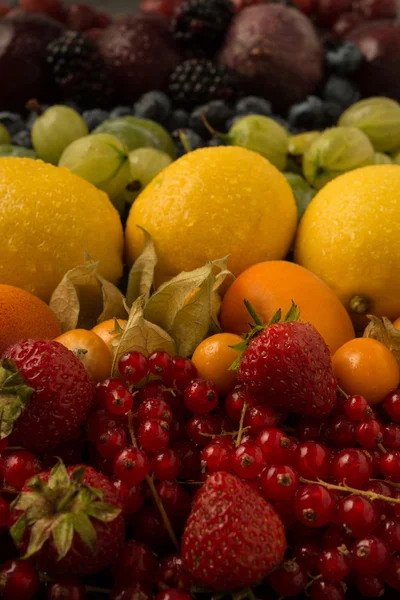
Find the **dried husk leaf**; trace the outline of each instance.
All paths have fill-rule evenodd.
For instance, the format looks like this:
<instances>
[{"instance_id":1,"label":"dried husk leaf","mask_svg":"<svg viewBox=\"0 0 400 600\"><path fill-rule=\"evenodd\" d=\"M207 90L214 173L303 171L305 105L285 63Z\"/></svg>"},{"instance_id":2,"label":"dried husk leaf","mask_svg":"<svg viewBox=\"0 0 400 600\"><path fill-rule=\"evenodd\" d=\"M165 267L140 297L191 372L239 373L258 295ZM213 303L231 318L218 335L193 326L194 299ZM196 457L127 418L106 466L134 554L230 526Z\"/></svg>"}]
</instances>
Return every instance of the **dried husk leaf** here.
<instances>
[{"instance_id":1,"label":"dried husk leaf","mask_svg":"<svg viewBox=\"0 0 400 600\"><path fill-rule=\"evenodd\" d=\"M129 351L136 351L140 352L146 356L157 350L164 350L173 356L176 352L176 348L175 343L171 336L157 325L145 319L143 315L143 305L144 301L141 296L133 303L129 317L122 334L111 343L113 348L114 356L112 372L114 375L118 373L118 359L125 353Z\"/></svg>"},{"instance_id":2,"label":"dried husk leaf","mask_svg":"<svg viewBox=\"0 0 400 600\"><path fill-rule=\"evenodd\" d=\"M85 253L85 261L83 265L74 268L67 272L53 294L50 301L50 307L56 315L60 323L63 332L78 328L90 329L98 323L114 317L119 318L126 318L126 310L124 306L124 297L117 287L103 278L98 272L99 263Z\"/></svg>"},{"instance_id":3,"label":"dried husk leaf","mask_svg":"<svg viewBox=\"0 0 400 600\"><path fill-rule=\"evenodd\" d=\"M367 315L370 322L364 332L364 337L371 338L381 342L387 346L393 353L400 365L400 330L396 329L391 321L385 317L380 318L372 315Z\"/></svg>"},{"instance_id":4,"label":"dried husk leaf","mask_svg":"<svg viewBox=\"0 0 400 600\"><path fill-rule=\"evenodd\" d=\"M133 265L129 274L127 291L126 296L126 302L129 307L140 297L143 297L145 302L148 301L154 282L154 272L158 260L154 244L151 236L145 229L139 228L143 230L145 241L143 251Z\"/></svg>"}]
</instances>

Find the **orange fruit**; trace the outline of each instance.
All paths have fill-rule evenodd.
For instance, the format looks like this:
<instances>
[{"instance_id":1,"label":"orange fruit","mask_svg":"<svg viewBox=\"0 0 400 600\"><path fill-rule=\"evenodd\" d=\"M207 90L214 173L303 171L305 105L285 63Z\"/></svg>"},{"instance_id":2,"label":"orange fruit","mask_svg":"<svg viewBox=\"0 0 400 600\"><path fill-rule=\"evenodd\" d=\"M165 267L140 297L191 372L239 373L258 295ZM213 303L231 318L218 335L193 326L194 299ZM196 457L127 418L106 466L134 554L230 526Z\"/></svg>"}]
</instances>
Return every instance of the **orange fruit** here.
<instances>
[{"instance_id":1,"label":"orange fruit","mask_svg":"<svg viewBox=\"0 0 400 600\"><path fill-rule=\"evenodd\" d=\"M97 335L104 341L111 351L112 349L110 345L113 340L119 333L113 333L115 329L115 323L114 319L109 319L93 327L91 331ZM117 319L119 326L122 327L127 324L127 320Z\"/></svg>"},{"instance_id":2,"label":"orange fruit","mask_svg":"<svg viewBox=\"0 0 400 600\"><path fill-rule=\"evenodd\" d=\"M377 404L383 401L390 392L398 387L400 376L399 365L393 353L382 343L371 338L360 338L349 341L336 351L332 359L334 373L340 387L349 395L358 394L364 396L371 405Z\"/></svg>"},{"instance_id":3,"label":"orange fruit","mask_svg":"<svg viewBox=\"0 0 400 600\"><path fill-rule=\"evenodd\" d=\"M110 377L112 365L112 356L109 348L105 342L97 335L91 331L83 329L76 329L65 333L56 338L55 340L76 354L80 359L85 368L96 383L104 380Z\"/></svg>"},{"instance_id":4,"label":"orange fruit","mask_svg":"<svg viewBox=\"0 0 400 600\"><path fill-rule=\"evenodd\" d=\"M236 381L236 371L229 371L229 368L238 357L240 353L229 346L235 345L243 341L241 337L237 335L229 333L220 333L207 338L197 347L193 355L192 360L197 369L199 377L214 382L220 395L228 394L234 388Z\"/></svg>"},{"instance_id":5,"label":"orange fruit","mask_svg":"<svg viewBox=\"0 0 400 600\"><path fill-rule=\"evenodd\" d=\"M55 315L48 305L31 293L17 287L3 284L0 284L0 355L11 345L22 339L42 339L40 340L52 339L61 333L60 325Z\"/></svg>"},{"instance_id":6,"label":"orange fruit","mask_svg":"<svg viewBox=\"0 0 400 600\"><path fill-rule=\"evenodd\" d=\"M400 317L396 319L393 323L393 324L395 328L400 330Z\"/></svg>"},{"instance_id":7,"label":"orange fruit","mask_svg":"<svg viewBox=\"0 0 400 600\"><path fill-rule=\"evenodd\" d=\"M346 342L356 336L350 317L341 303L326 284L309 271L298 265L284 261L270 261L256 264L245 271L235 280L228 290L223 299L220 316L221 325L224 331L241 334L249 331L249 325L251 318L244 305L244 299L249 301L263 321L269 322L279 308L284 316L289 309L293 300L300 309L301 320L312 324L320 333L333 353Z\"/></svg>"}]
</instances>

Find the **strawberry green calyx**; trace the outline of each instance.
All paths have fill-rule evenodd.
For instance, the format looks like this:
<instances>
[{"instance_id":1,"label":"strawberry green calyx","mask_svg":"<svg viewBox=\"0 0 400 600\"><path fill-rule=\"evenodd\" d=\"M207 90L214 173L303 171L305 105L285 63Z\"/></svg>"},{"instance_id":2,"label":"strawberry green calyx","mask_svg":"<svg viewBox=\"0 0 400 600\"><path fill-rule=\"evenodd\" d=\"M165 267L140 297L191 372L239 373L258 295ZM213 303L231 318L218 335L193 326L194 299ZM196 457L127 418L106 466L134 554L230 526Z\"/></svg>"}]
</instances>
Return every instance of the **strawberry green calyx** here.
<instances>
[{"instance_id":1,"label":"strawberry green calyx","mask_svg":"<svg viewBox=\"0 0 400 600\"><path fill-rule=\"evenodd\" d=\"M102 492L84 483L85 467L76 467L70 476L62 460L51 471L47 482L37 475L27 483L26 488L30 491L23 491L16 499L11 506L12 512L23 512L10 531L16 545L21 544L26 529L30 528L30 536L27 549L24 558L28 558L39 552L47 541L53 541L58 553L59 560L65 557L71 548L75 533L94 554L96 548L97 535L91 519L96 519L103 522L110 522L117 518L121 511L116 507L103 501L103 496Z\"/></svg>"},{"instance_id":2,"label":"strawberry green calyx","mask_svg":"<svg viewBox=\"0 0 400 600\"><path fill-rule=\"evenodd\" d=\"M15 365L11 360L3 359L0 364L0 440L9 436L13 429L14 424L29 401L34 390L27 386L22 376L18 371Z\"/></svg>"},{"instance_id":3,"label":"strawberry green calyx","mask_svg":"<svg viewBox=\"0 0 400 600\"><path fill-rule=\"evenodd\" d=\"M280 308L273 316L269 323L263 323L252 305L248 300L243 300L246 308L253 320L253 323L250 323L251 331L247 334L243 335L243 340L244 341L230 347L240 352L239 356L234 362L229 369L234 371L238 369L244 353L252 340L268 327L280 323L298 322L300 318L300 310L292 299L290 309L282 320L282 311Z\"/></svg>"}]
</instances>

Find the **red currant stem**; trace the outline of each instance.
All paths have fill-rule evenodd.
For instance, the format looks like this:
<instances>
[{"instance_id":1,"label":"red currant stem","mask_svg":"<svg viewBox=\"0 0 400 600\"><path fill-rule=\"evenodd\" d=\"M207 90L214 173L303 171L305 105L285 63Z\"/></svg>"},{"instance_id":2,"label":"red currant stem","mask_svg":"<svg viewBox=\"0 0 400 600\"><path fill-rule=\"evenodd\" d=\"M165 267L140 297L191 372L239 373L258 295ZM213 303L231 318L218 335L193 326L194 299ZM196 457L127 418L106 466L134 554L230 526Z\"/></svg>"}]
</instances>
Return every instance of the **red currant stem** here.
<instances>
[{"instance_id":1,"label":"red currant stem","mask_svg":"<svg viewBox=\"0 0 400 600\"><path fill-rule=\"evenodd\" d=\"M377 446L380 451L384 454L388 453L387 452L387 451L381 442Z\"/></svg>"},{"instance_id":2,"label":"red currant stem","mask_svg":"<svg viewBox=\"0 0 400 600\"><path fill-rule=\"evenodd\" d=\"M159 511L172 542L178 551L180 550L179 543L174 532L170 521L164 507L160 497L154 484L152 477L148 475L146 479L153 497L155 503ZM137 447L137 442L136 437L134 432L133 421L133 416L132 411L129 411L128 416L128 427L133 447Z\"/></svg>"},{"instance_id":3,"label":"red currant stem","mask_svg":"<svg viewBox=\"0 0 400 600\"><path fill-rule=\"evenodd\" d=\"M396 483L389 480L385 480L385 483L397 489L400 489L400 483ZM377 479L371 479L371 481L376 481L380 482L383 480Z\"/></svg>"},{"instance_id":4,"label":"red currant stem","mask_svg":"<svg viewBox=\"0 0 400 600\"><path fill-rule=\"evenodd\" d=\"M304 589L305 594L308 595L307 593L310 588L314 583L317 580L322 578L322 575L320 574L314 577L313 577L310 575L309 574L310 580L307 584Z\"/></svg>"},{"instance_id":5,"label":"red currant stem","mask_svg":"<svg viewBox=\"0 0 400 600\"><path fill-rule=\"evenodd\" d=\"M214 439L216 439L222 437L230 437L234 438L238 436L240 432L238 431L228 432L223 430L221 433L217 434L213 434L200 432L200 435L204 437L208 437ZM249 426L242 429L242 433L252 428Z\"/></svg>"},{"instance_id":6,"label":"red currant stem","mask_svg":"<svg viewBox=\"0 0 400 600\"><path fill-rule=\"evenodd\" d=\"M331 484L321 480L314 481L310 480L300 477L300 482L308 484L315 484L320 485L328 489L339 491L346 491L350 493L364 496L368 498L372 501L377 500L388 502L390 504L400 504L400 498L397 499L388 497L383 495L350 487L344 484L342 485Z\"/></svg>"},{"instance_id":7,"label":"red currant stem","mask_svg":"<svg viewBox=\"0 0 400 600\"><path fill-rule=\"evenodd\" d=\"M18 451L25 450L25 448L20 446L8 446L1 452L7 452L5 451L12 452Z\"/></svg>"},{"instance_id":8,"label":"red currant stem","mask_svg":"<svg viewBox=\"0 0 400 600\"><path fill-rule=\"evenodd\" d=\"M204 485L204 482L190 481L188 479L188 481L181 482L183 481L178 481L176 482L180 485Z\"/></svg>"},{"instance_id":9,"label":"red currant stem","mask_svg":"<svg viewBox=\"0 0 400 600\"><path fill-rule=\"evenodd\" d=\"M241 443L242 438L244 430L244 421L246 413L248 406L248 405L245 401L242 411L239 426L239 431L236 442L236 446L238 447Z\"/></svg>"},{"instance_id":10,"label":"red currant stem","mask_svg":"<svg viewBox=\"0 0 400 600\"><path fill-rule=\"evenodd\" d=\"M337 389L346 399L350 397L338 384Z\"/></svg>"}]
</instances>

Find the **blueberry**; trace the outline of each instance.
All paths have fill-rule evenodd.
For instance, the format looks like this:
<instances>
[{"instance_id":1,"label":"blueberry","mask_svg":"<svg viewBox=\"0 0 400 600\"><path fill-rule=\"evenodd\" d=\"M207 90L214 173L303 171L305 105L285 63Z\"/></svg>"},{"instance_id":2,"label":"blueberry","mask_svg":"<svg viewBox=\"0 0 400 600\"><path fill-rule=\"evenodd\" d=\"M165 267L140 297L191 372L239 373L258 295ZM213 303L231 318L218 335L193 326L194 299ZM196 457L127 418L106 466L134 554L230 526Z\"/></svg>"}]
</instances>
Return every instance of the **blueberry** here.
<instances>
[{"instance_id":1,"label":"blueberry","mask_svg":"<svg viewBox=\"0 0 400 600\"><path fill-rule=\"evenodd\" d=\"M236 115L227 121L225 127L226 131L228 131L232 128L235 123L242 119L244 115Z\"/></svg>"},{"instance_id":2,"label":"blueberry","mask_svg":"<svg viewBox=\"0 0 400 600\"><path fill-rule=\"evenodd\" d=\"M363 55L360 49L354 44L348 41L345 41L329 49L328 48L325 58L327 68L338 75L350 75L357 71L363 60Z\"/></svg>"},{"instance_id":3,"label":"blueberry","mask_svg":"<svg viewBox=\"0 0 400 600\"><path fill-rule=\"evenodd\" d=\"M253 114L257 114L266 116L270 116L272 113L272 108L271 103L263 98L258 97L254 96L249 96L243 98L236 103L235 110L236 114L241 115Z\"/></svg>"},{"instance_id":4,"label":"blueberry","mask_svg":"<svg viewBox=\"0 0 400 600\"><path fill-rule=\"evenodd\" d=\"M328 79L323 90L323 96L326 101L337 103L344 109L359 101L361 97L361 93L356 85L346 78L334 75L331 75Z\"/></svg>"},{"instance_id":5,"label":"blueberry","mask_svg":"<svg viewBox=\"0 0 400 600\"><path fill-rule=\"evenodd\" d=\"M71 108L80 114L82 113L82 109L80 105L78 105L75 101L71 100L65 100L63 104Z\"/></svg>"},{"instance_id":6,"label":"blueberry","mask_svg":"<svg viewBox=\"0 0 400 600\"><path fill-rule=\"evenodd\" d=\"M131 107L127 106L116 106L110 113L110 118L119 118L127 116L132 116L132 111Z\"/></svg>"},{"instance_id":7,"label":"blueberry","mask_svg":"<svg viewBox=\"0 0 400 600\"><path fill-rule=\"evenodd\" d=\"M185 154L189 151L192 151L205 146L204 141L197 133L187 127L186 129L181 129L175 130L172 134L175 144L178 158L179 157Z\"/></svg>"},{"instance_id":8,"label":"blueberry","mask_svg":"<svg viewBox=\"0 0 400 600\"><path fill-rule=\"evenodd\" d=\"M2 111L4 112L0 112L0 121L8 130L11 136L12 136L20 131L25 129L25 124L23 119L21 115L17 113Z\"/></svg>"},{"instance_id":9,"label":"blueberry","mask_svg":"<svg viewBox=\"0 0 400 600\"><path fill-rule=\"evenodd\" d=\"M284 128L288 130L291 129L293 129L293 127L291 127L287 120L282 117L278 115L271 115L271 119L273 120Z\"/></svg>"},{"instance_id":10,"label":"blueberry","mask_svg":"<svg viewBox=\"0 0 400 600\"><path fill-rule=\"evenodd\" d=\"M133 108L135 116L142 118L146 118L157 122L163 124L167 122L170 116L171 110L171 102L167 95L162 92L156 91L152 91L145 94L135 103Z\"/></svg>"},{"instance_id":11,"label":"blueberry","mask_svg":"<svg viewBox=\"0 0 400 600\"><path fill-rule=\"evenodd\" d=\"M110 115L107 111L100 109L91 109L93 110L88 110L83 113L82 117L88 127L89 131L92 131L100 125L106 120L108 119Z\"/></svg>"},{"instance_id":12,"label":"blueberry","mask_svg":"<svg viewBox=\"0 0 400 600\"><path fill-rule=\"evenodd\" d=\"M288 114L288 121L290 128L314 130L322 127L324 119L324 104L322 100L315 96L309 96L306 100L291 107Z\"/></svg>"},{"instance_id":13,"label":"blueberry","mask_svg":"<svg viewBox=\"0 0 400 600\"><path fill-rule=\"evenodd\" d=\"M338 103L334 102L329 102L324 102L324 127L331 127L336 125L343 111L342 107Z\"/></svg>"},{"instance_id":14,"label":"blueberry","mask_svg":"<svg viewBox=\"0 0 400 600\"><path fill-rule=\"evenodd\" d=\"M11 141L12 145L25 147L32 150L33 146L30 133L28 130L24 129L25 130L21 130L17 133L12 136Z\"/></svg>"},{"instance_id":15,"label":"blueberry","mask_svg":"<svg viewBox=\"0 0 400 600\"><path fill-rule=\"evenodd\" d=\"M184 128L188 127L189 118L189 114L185 110L181 109L177 109L172 112L170 120L168 125L171 132L177 129Z\"/></svg>"},{"instance_id":16,"label":"blueberry","mask_svg":"<svg viewBox=\"0 0 400 600\"><path fill-rule=\"evenodd\" d=\"M189 127L205 139L209 138L211 134L204 123L203 116L211 127L213 129L219 131L224 130L227 122L232 118L233 112L231 108L222 100L216 100L204 105L196 108L189 117Z\"/></svg>"}]
</instances>

